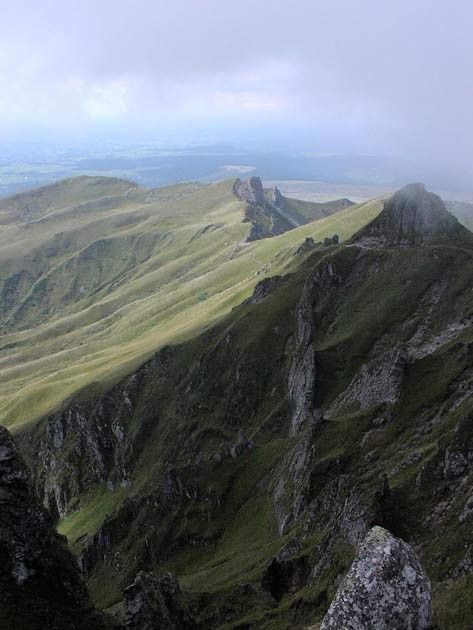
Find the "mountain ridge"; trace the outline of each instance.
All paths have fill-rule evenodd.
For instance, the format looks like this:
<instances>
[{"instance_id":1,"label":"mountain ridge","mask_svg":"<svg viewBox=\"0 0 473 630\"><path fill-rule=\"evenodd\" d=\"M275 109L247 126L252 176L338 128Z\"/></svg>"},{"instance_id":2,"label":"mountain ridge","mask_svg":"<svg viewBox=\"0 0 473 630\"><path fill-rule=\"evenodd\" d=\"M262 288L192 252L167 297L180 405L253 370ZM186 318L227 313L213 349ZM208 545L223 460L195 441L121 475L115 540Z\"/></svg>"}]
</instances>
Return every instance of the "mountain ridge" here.
<instances>
[{"instance_id":1,"label":"mountain ridge","mask_svg":"<svg viewBox=\"0 0 473 630\"><path fill-rule=\"evenodd\" d=\"M279 236L245 244L250 227L242 221L246 205L232 194L233 179L213 185L184 184L151 191L135 188L125 196L129 182L118 182L120 196L115 194L115 181L81 178L68 193L70 183L58 185L59 199L40 222L8 224L0 229L0 285L1 305L0 320L5 333L0 339L0 364L5 380L0 386L2 398L0 410L8 426L29 420L35 407L39 416L91 382L115 382L138 366L160 346L189 336L214 322L251 294L258 279L299 264L293 254L308 235L320 241L336 232L344 239L379 210L378 202L346 208L319 223L309 223ZM36 194L30 191L22 198L29 207ZM83 205L71 204L71 196L78 200L85 200ZM98 192L100 198L91 201L91 190Z\"/></svg>"},{"instance_id":2,"label":"mountain ridge","mask_svg":"<svg viewBox=\"0 0 473 630\"><path fill-rule=\"evenodd\" d=\"M168 345L113 388L98 395L92 387L63 408L16 434L32 468L39 496L60 519L59 530L67 535L78 557L96 603L102 607L117 606L137 571L173 571L197 613L197 624L210 629L246 624L256 628L285 628L321 620L335 594L339 577L349 569L356 548L373 526L381 526L415 546L434 588L434 621L443 628L466 629L471 601L471 536L469 498L473 457L472 407L473 369L472 304L473 252L454 241L415 240L409 247L390 247L389 232L369 249L354 242L312 249L281 281L265 281L254 289L258 298L239 305L213 326L182 343Z\"/></svg>"}]
</instances>

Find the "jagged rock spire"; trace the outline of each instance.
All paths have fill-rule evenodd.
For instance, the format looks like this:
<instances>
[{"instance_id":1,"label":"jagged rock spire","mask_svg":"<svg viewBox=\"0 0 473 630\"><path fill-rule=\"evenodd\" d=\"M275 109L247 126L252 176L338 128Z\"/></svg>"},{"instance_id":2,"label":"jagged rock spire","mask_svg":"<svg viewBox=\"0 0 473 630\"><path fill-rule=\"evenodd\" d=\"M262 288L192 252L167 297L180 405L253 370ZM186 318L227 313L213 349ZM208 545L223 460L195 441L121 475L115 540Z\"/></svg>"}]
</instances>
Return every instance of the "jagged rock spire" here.
<instances>
[{"instance_id":1,"label":"jagged rock spire","mask_svg":"<svg viewBox=\"0 0 473 630\"><path fill-rule=\"evenodd\" d=\"M265 205L265 198L263 186L260 177L253 176L244 181L237 179L234 185L234 194L240 199L245 202L255 206Z\"/></svg>"},{"instance_id":2,"label":"jagged rock spire","mask_svg":"<svg viewBox=\"0 0 473 630\"><path fill-rule=\"evenodd\" d=\"M285 208L286 204L285 205L285 200L283 196L277 186L275 186L271 194L271 204L277 208Z\"/></svg>"}]
</instances>

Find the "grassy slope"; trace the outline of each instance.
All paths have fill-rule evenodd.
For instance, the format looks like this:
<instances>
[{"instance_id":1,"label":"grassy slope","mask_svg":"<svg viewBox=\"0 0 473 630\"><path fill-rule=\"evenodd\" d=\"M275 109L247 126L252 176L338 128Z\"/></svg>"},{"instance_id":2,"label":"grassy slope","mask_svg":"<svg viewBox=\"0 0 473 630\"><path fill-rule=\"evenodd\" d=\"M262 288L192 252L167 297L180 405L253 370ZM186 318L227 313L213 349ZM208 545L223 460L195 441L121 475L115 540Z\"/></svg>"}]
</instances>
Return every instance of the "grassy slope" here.
<instances>
[{"instance_id":1,"label":"grassy slope","mask_svg":"<svg viewBox=\"0 0 473 630\"><path fill-rule=\"evenodd\" d=\"M154 374L142 395L146 405L136 407L136 421L157 429L147 432L147 447L128 493L139 497L146 485L142 476L149 475L150 496L159 506L158 479L152 477L164 461L172 461L186 482L205 492L208 488L223 498L212 512L211 496L203 502L200 494L170 528L166 519L171 511L166 504L149 518L149 535L156 547L164 544L171 556L157 568L175 571L185 589L197 596L210 597L223 612L228 608L235 619L240 606L242 618L233 626L221 624L220 628L241 627L245 621L257 628L288 628L297 609L303 622L321 615L336 591L336 578L348 568L353 550L341 546L332 553L332 565L317 583L283 599L276 608L260 600L240 605L239 586L248 583L258 588L265 565L287 539L276 536L272 508L268 500L268 477L274 474L276 462L291 448L291 440L284 437L286 413L279 408L284 385L285 340L291 332L293 314L307 271L316 261L312 258L261 304L242 307L234 311L213 330L177 348L163 375ZM471 359L460 349L473 341L471 328L439 348L431 356L411 363L401 395L388 421L380 425L374 421L387 410L380 406L328 418L318 432L313 494L339 474L348 474L354 487L359 483L374 493L385 473L397 502L391 529L422 549L422 559L435 585L435 618L442 628L468 628L469 577L450 582L444 578L455 567L468 536L468 523L459 526L458 517L468 494L468 486L460 488L448 511L431 527L428 518L446 489L434 475L424 489L416 480L435 452L443 459L442 442L449 439L458 416L472 409L471 399L424 430L462 374L471 366ZM351 282L319 296L315 308L320 405L325 409L348 384L377 342L389 349L407 341L422 320L434 336L450 322L471 314L472 252L450 247L359 252L351 247L331 251L333 266ZM92 531L123 498L121 490L84 499L84 508L61 521L60 528L72 541ZM240 426L257 446L239 459L197 464L186 474L186 459L196 460L196 452L211 453L222 439L231 439ZM121 596L120 576L104 563L94 575L90 584L96 601L103 606L116 603ZM116 547L125 558L140 557L133 528L129 538ZM430 297L430 290L441 277L447 290L440 304ZM310 562L319 562L317 545L322 534L316 530L306 547L317 549ZM167 449L172 441L179 443L179 456L171 456ZM231 367L237 357L240 384ZM383 300L371 300L372 295L383 295ZM201 546L186 541L203 540ZM360 272L351 273L357 262Z\"/></svg>"},{"instance_id":2,"label":"grassy slope","mask_svg":"<svg viewBox=\"0 0 473 630\"><path fill-rule=\"evenodd\" d=\"M319 203L290 198L286 197L286 201L290 208L296 211L309 220L316 220L330 216L338 212L346 206L351 208L351 202L346 199L339 199L323 203Z\"/></svg>"},{"instance_id":3,"label":"grassy slope","mask_svg":"<svg viewBox=\"0 0 473 630\"><path fill-rule=\"evenodd\" d=\"M185 184L148 192L120 180L101 178L77 178L4 201L0 205L0 285L2 292L4 334L0 339L0 414L2 423L12 428L26 423L54 408L75 392L97 381L101 387L111 384L143 362L159 347L186 339L217 321L250 294L255 284L264 276L291 269L297 262L291 254L307 235L319 240L334 233L345 239L380 211L380 201L375 201L348 208L334 215L274 238L247 244L243 242L249 227L241 222L243 206L232 194L232 180L204 187Z\"/></svg>"}]
</instances>

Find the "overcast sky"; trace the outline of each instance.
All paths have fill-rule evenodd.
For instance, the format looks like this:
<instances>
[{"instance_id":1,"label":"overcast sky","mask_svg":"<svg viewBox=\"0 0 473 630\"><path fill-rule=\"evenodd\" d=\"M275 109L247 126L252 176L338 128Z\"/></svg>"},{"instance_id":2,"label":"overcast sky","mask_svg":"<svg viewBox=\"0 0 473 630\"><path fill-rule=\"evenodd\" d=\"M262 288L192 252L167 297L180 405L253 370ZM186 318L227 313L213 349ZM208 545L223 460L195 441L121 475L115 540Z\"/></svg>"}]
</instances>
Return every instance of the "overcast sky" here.
<instances>
[{"instance_id":1,"label":"overcast sky","mask_svg":"<svg viewBox=\"0 0 473 630\"><path fill-rule=\"evenodd\" d=\"M473 159L473 3L469 0L323 0L72 0L0 0L0 132L4 140L20 136L23 130L41 126L52 130L105 128L114 129L154 128L187 130L190 135L209 138L248 131L248 137L258 129L267 137L288 138L293 134L318 151L380 152L434 159L460 165Z\"/></svg>"}]
</instances>

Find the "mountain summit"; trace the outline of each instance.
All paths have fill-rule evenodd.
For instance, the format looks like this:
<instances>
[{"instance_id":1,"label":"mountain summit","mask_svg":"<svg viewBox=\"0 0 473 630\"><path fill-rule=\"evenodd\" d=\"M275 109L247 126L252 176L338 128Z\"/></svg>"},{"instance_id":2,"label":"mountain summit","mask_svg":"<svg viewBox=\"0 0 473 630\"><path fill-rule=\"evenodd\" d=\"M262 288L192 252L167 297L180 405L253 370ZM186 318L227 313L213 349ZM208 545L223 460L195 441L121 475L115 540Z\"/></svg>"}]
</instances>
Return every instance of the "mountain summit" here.
<instances>
[{"instance_id":1,"label":"mountain summit","mask_svg":"<svg viewBox=\"0 0 473 630\"><path fill-rule=\"evenodd\" d=\"M420 244L427 242L451 240L462 240L473 244L473 238L467 229L463 227L454 216L448 212L442 199L437 195L426 190L425 186L419 182L403 187L385 202L383 210L373 221L363 228L353 237L352 242L374 245L402 246Z\"/></svg>"}]
</instances>

